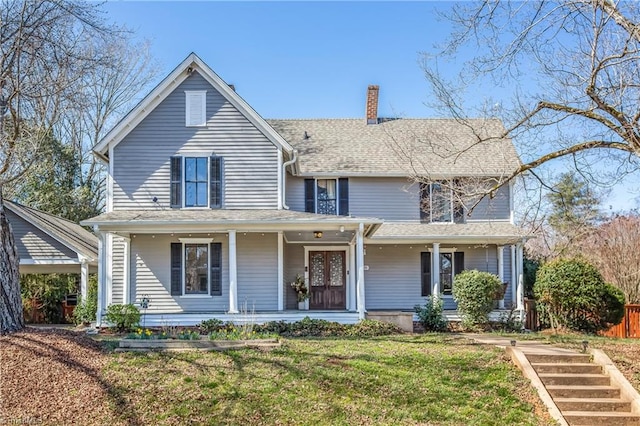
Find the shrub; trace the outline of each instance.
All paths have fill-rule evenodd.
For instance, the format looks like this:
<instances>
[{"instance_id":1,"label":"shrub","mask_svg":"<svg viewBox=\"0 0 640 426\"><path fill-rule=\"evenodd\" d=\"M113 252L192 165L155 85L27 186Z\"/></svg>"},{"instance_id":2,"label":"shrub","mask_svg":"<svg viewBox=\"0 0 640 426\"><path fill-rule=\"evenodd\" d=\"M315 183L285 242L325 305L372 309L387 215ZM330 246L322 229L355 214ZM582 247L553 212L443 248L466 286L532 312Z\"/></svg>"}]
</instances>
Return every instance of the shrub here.
<instances>
[{"instance_id":1,"label":"shrub","mask_svg":"<svg viewBox=\"0 0 640 426\"><path fill-rule=\"evenodd\" d=\"M488 323L488 315L492 311L495 295L501 292L502 288L502 284L499 278L495 275L486 272L482 272L475 270L468 270L456 275L453 286L453 296L458 305L458 310L462 317L462 325L466 328L471 328Z\"/></svg>"},{"instance_id":2,"label":"shrub","mask_svg":"<svg viewBox=\"0 0 640 426\"><path fill-rule=\"evenodd\" d=\"M27 321L34 319L37 321L37 312L41 312L44 318L40 318L46 323L60 323L66 320L63 316L62 306L61 303L67 294L76 293L76 282L74 274L22 274L20 277L20 288Z\"/></svg>"},{"instance_id":3,"label":"shrub","mask_svg":"<svg viewBox=\"0 0 640 426\"><path fill-rule=\"evenodd\" d=\"M577 331L595 333L621 321L624 308L624 296L617 288L605 283L601 275L595 267L582 259L557 259L541 267L538 272L534 289L540 314L541 321L555 329L562 327Z\"/></svg>"},{"instance_id":4,"label":"shrub","mask_svg":"<svg viewBox=\"0 0 640 426\"><path fill-rule=\"evenodd\" d=\"M345 332L345 336L364 337L370 337L390 335L401 333L400 329L397 325L390 323L376 320L364 319L355 324L346 327Z\"/></svg>"},{"instance_id":5,"label":"shrub","mask_svg":"<svg viewBox=\"0 0 640 426\"><path fill-rule=\"evenodd\" d=\"M95 275L89 278L88 287L88 293L86 299L81 299L73 312L73 319L75 324L91 323L96 320L97 306L97 279Z\"/></svg>"},{"instance_id":6,"label":"shrub","mask_svg":"<svg viewBox=\"0 0 640 426\"><path fill-rule=\"evenodd\" d=\"M285 337L338 337L342 336L361 337L368 337L388 335L402 332L396 325L374 320L363 320L355 324L349 325L318 319L313 319L306 317L301 320L296 322L274 321L259 325L254 328L257 333L265 333L278 334Z\"/></svg>"},{"instance_id":7,"label":"shrub","mask_svg":"<svg viewBox=\"0 0 640 426\"><path fill-rule=\"evenodd\" d=\"M119 304L112 304L107 309L105 317L105 320L109 323L119 332L125 332L130 331L140 323L140 313L136 306L132 304L127 304L123 305Z\"/></svg>"},{"instance_id":8,"label":"shrub","mask_svg":"<svg viewBox=\"0 0 640 426\"><path fill-rule=\"evenodd\" d=\"M447 322L443 315L443 302L442 297L438 297L428 296L424 306L416 305L414 308L420 322L426 331L444 331L447 327Z\"/></svg>"},{"instance_id":9,"label":"shrub","mask_svg":"<svg viewBox=\"0 0 640 426\"><path fill-rule=\"evenodd\" d=\"M201 333L206 334L219 331L223 328L223 320L213 318L208 320L202 321L198 326Z\"/></svg>"}]
</instances>

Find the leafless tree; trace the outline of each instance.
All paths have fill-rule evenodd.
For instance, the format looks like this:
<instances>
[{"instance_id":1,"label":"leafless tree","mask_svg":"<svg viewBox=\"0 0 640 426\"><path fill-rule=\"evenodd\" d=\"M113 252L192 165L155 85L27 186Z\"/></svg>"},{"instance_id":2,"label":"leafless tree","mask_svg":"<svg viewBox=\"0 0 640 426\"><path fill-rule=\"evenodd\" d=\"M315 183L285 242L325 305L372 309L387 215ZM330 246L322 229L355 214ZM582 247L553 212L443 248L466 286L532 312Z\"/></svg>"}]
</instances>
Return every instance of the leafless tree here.
<instances>
[{"instance_id":1,"label":"leafless tree","mask_svg":"<svg viewBox=\"0 0 640 426\"><path fill-rule=\"evenodd\" d=\"M521 2L502 0L487 0L473 3L459 2L445 16L454 26L454 31L445 44L424 55L423 68L433 96L429 105L444 116L452 117L461 125L473 129L475 140L467 149L499 143L504 137L513 140L523 161L508 174L498 176L485 193L491 195L503 184L525 173L544 182L539 168L551 160L564 159L566 166L577 170L592 182L604 186L613 185L629 173L637 172L640 162L640 4L636 2L615 2L611 0L572 0ZM506 125L502 132L485 134L470 117L497 117ZM499 101L487 94L490 87L493 92L508 90L514 95L508 100ZM446 75L440 70L445 63L461 68L457 76ZM459 57L470 50L475 53L469 61L461 63ZM485 101L477 103L480 96Z\"/></svg>"},{"instance_id":2,"label":"leafless tree","mask_svg":"<svg viewBox=\"0 0 640 426\"><path fill-rule=\"evenodd\" d=\"M38 154L40 144L47 138L60 133L68 112L77 110L78 105L86 105L88 90L96 82L90 80L97 70L109 69L114 63L112 50L99 48L112 45L124 35L122 30L106 23L97 4L88 2L57 0L26 0L22 1L0 0L0 189L12 183L27 171ZM15 331L23 327L17 260L11 232L0 201L0 272L0 333Z\"/></svg>"}]
</instances>

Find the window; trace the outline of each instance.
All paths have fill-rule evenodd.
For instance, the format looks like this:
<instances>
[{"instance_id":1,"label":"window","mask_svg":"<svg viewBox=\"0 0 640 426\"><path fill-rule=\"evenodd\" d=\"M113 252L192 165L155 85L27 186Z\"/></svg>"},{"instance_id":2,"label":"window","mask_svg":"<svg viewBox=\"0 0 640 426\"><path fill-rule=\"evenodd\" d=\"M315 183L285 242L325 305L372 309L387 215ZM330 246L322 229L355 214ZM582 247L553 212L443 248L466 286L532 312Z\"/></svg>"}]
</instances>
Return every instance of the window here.
<instances>
[{"instance_id":1,"label":"window","mask_svg":"<svg viewBox=\"0 0 640 426\"><path fill-rule=\"evenodd\" d=\"M221 243L211 243L206 239L188 239L188 241L177 243L171 243L171 295L207 295L218 296L222 295L221 271L222 257Z\"/></svg>"},{"instance_id":2,"label":"window","mask_svg":"<svg viewBox=\"0 0 640 426\"><path fill-rule=\"evenodd\" d=\"M305 212L329 215L349 215L348 199L348 178L340 178L338 179L305 179Z\"/></svg>"},{"instance_id":3,"label":"window","mask_svg":"<svg viewBox=\"0 0 640 426\"><path fill-rule=\"evenodd\" d=\"M186 99L185 103L186 117L186 126L189 127L206 126L206 91L185 91Z\"/></svg>"},{"instance_id":4,"label":"window","mask_svg":"<svg viewBox=\"0 0 640 426\"><path fill-rule=\"evenodd\" d=\"M170 202L172 208L191 207L222 208L223 174L223 157L213 156L186 157L176 156L170 159Z\"/></svg>"},{"instance_id":5,"label":"window","mask_svg":"<svg viewBox=\"0 0 640 426\"><path fill-rule=\"evenodd\" d=\"M441 252L438 259L440 272L439 279L441 293L445 295L452 295L453 283L455 276L464 270L464 252ZM432 289L431 277L432 263L431 265L432 252L421 252L421 295L424 297L431 295L431 287Z\"/></svg>"},{"instance_id":6,"label":"window","mask_svg":"<svg viewBox=\"0 0 640 426\"><path fill-rule=\"evenodd\" d=\"M420 208L420 217L423 222L432 222L449 223L453 222L460 223L464 221L462 204L455 198L453 187L455 182L436 182L421 184L420 191L421 195Z\"/></svg>"}]
</instances>

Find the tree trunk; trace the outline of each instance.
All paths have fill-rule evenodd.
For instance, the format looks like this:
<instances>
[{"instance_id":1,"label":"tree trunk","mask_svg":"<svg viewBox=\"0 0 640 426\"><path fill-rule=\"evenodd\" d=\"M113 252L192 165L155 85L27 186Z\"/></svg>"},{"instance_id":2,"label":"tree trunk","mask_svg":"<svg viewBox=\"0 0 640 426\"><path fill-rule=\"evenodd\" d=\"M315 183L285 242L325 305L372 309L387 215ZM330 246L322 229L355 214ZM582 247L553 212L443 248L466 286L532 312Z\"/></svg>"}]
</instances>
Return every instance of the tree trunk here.
<instances>
[{"instance_id":1,"label":"tree trunk","mask_svg":"<svg viewBox=\"0 0 640 426\"><path fill-rule=\"evenodd\" d=\"M0 334L8 333L18 331L24 328L23 307L21 297L19 278L19 260L12 231L6 216L2 196L2 191L0 187Z\"/></svg>"}]
</instances>

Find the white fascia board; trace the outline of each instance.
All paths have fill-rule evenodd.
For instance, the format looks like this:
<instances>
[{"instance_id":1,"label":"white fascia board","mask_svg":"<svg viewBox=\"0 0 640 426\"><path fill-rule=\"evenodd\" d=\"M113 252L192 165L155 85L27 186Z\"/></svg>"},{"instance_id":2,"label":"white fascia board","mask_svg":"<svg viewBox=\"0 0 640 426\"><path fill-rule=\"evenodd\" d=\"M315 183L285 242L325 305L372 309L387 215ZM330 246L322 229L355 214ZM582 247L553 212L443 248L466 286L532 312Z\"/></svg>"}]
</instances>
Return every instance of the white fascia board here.
<instances>
[{"instance_id":1,"label":"white fascia board","mask_svg":"<svg viewBox=\"0 0 640 426\"><path fill-rule=\"evenodd\" d=\"M207 65L193 52L183 61L142 100L93 148L98 155L104 155L109 146L114 147L123 140L126 135L132 130L171 93L174 89L190 76L187 71L190 67L199 73L259 130L278 148L291 153L294 148L279 134L245 101Z\"/></svg>"},{"instance_id":2,"label":"white fascia board","mask_svg":"<svg viewBox=\"0 0 640 426\"><path fill-rule=\"evenodd\" d=\"M512 244L516 242L522 241L522 237L518 236L492 236L488 237L476 236L403 236L378 237L365 238L365 242L371 244L430 244L435 242L453 244Z\"/></svg>"},{"instance_id":3,"label":"white fascia board","mask_svg":"<svg viewBox=\"0 0 640 426\"><path fill-rule=\"evenodd\" d=\"M357 177L376 178L383 177L406 178L409 180L415 180L407 172L352 172L348 171L340 172L333 171L319 172L308 172L295 174L299 177L310 178L327 178L350 177ZM474 174L470 173L462 174L435 174L429 175L429 179L438 180L460 178L497 178L498 174Z\"/></svg>"},{"instance_id":4,"label":"white fascia board","mask_svg":"<svg viewBox=\"0 0 640 426\"><path fill-rule=\"evenodd\" d=\"M52 258L48 259L44 258L42 259L20 259L19 264L22 265L79 265L82 263L78 260L74 259L68 259Z\"/></svg>"},{"instance_id":5,"label":"white fascia board","mask_svg":"<svg viewBox=\"0 0 640 426\"><path fill-rule=\"evenodd\" d=\"M155 233L161 234L180 233L210 233L227 232L231 227L239 232L267 232L290 231L302 230L307 231L324 230L339 230L341 226L345 226L345 230L356 230L358 225L354 222L348 222L310 222L300 223L290 222L286 223L278 222L262 222L249 224L236 222L192 224L178 223L158 223L136 224L130 223L116 224L112 223L100 225L100 230L106 232Z\"/></svg>"}]
</instances>

